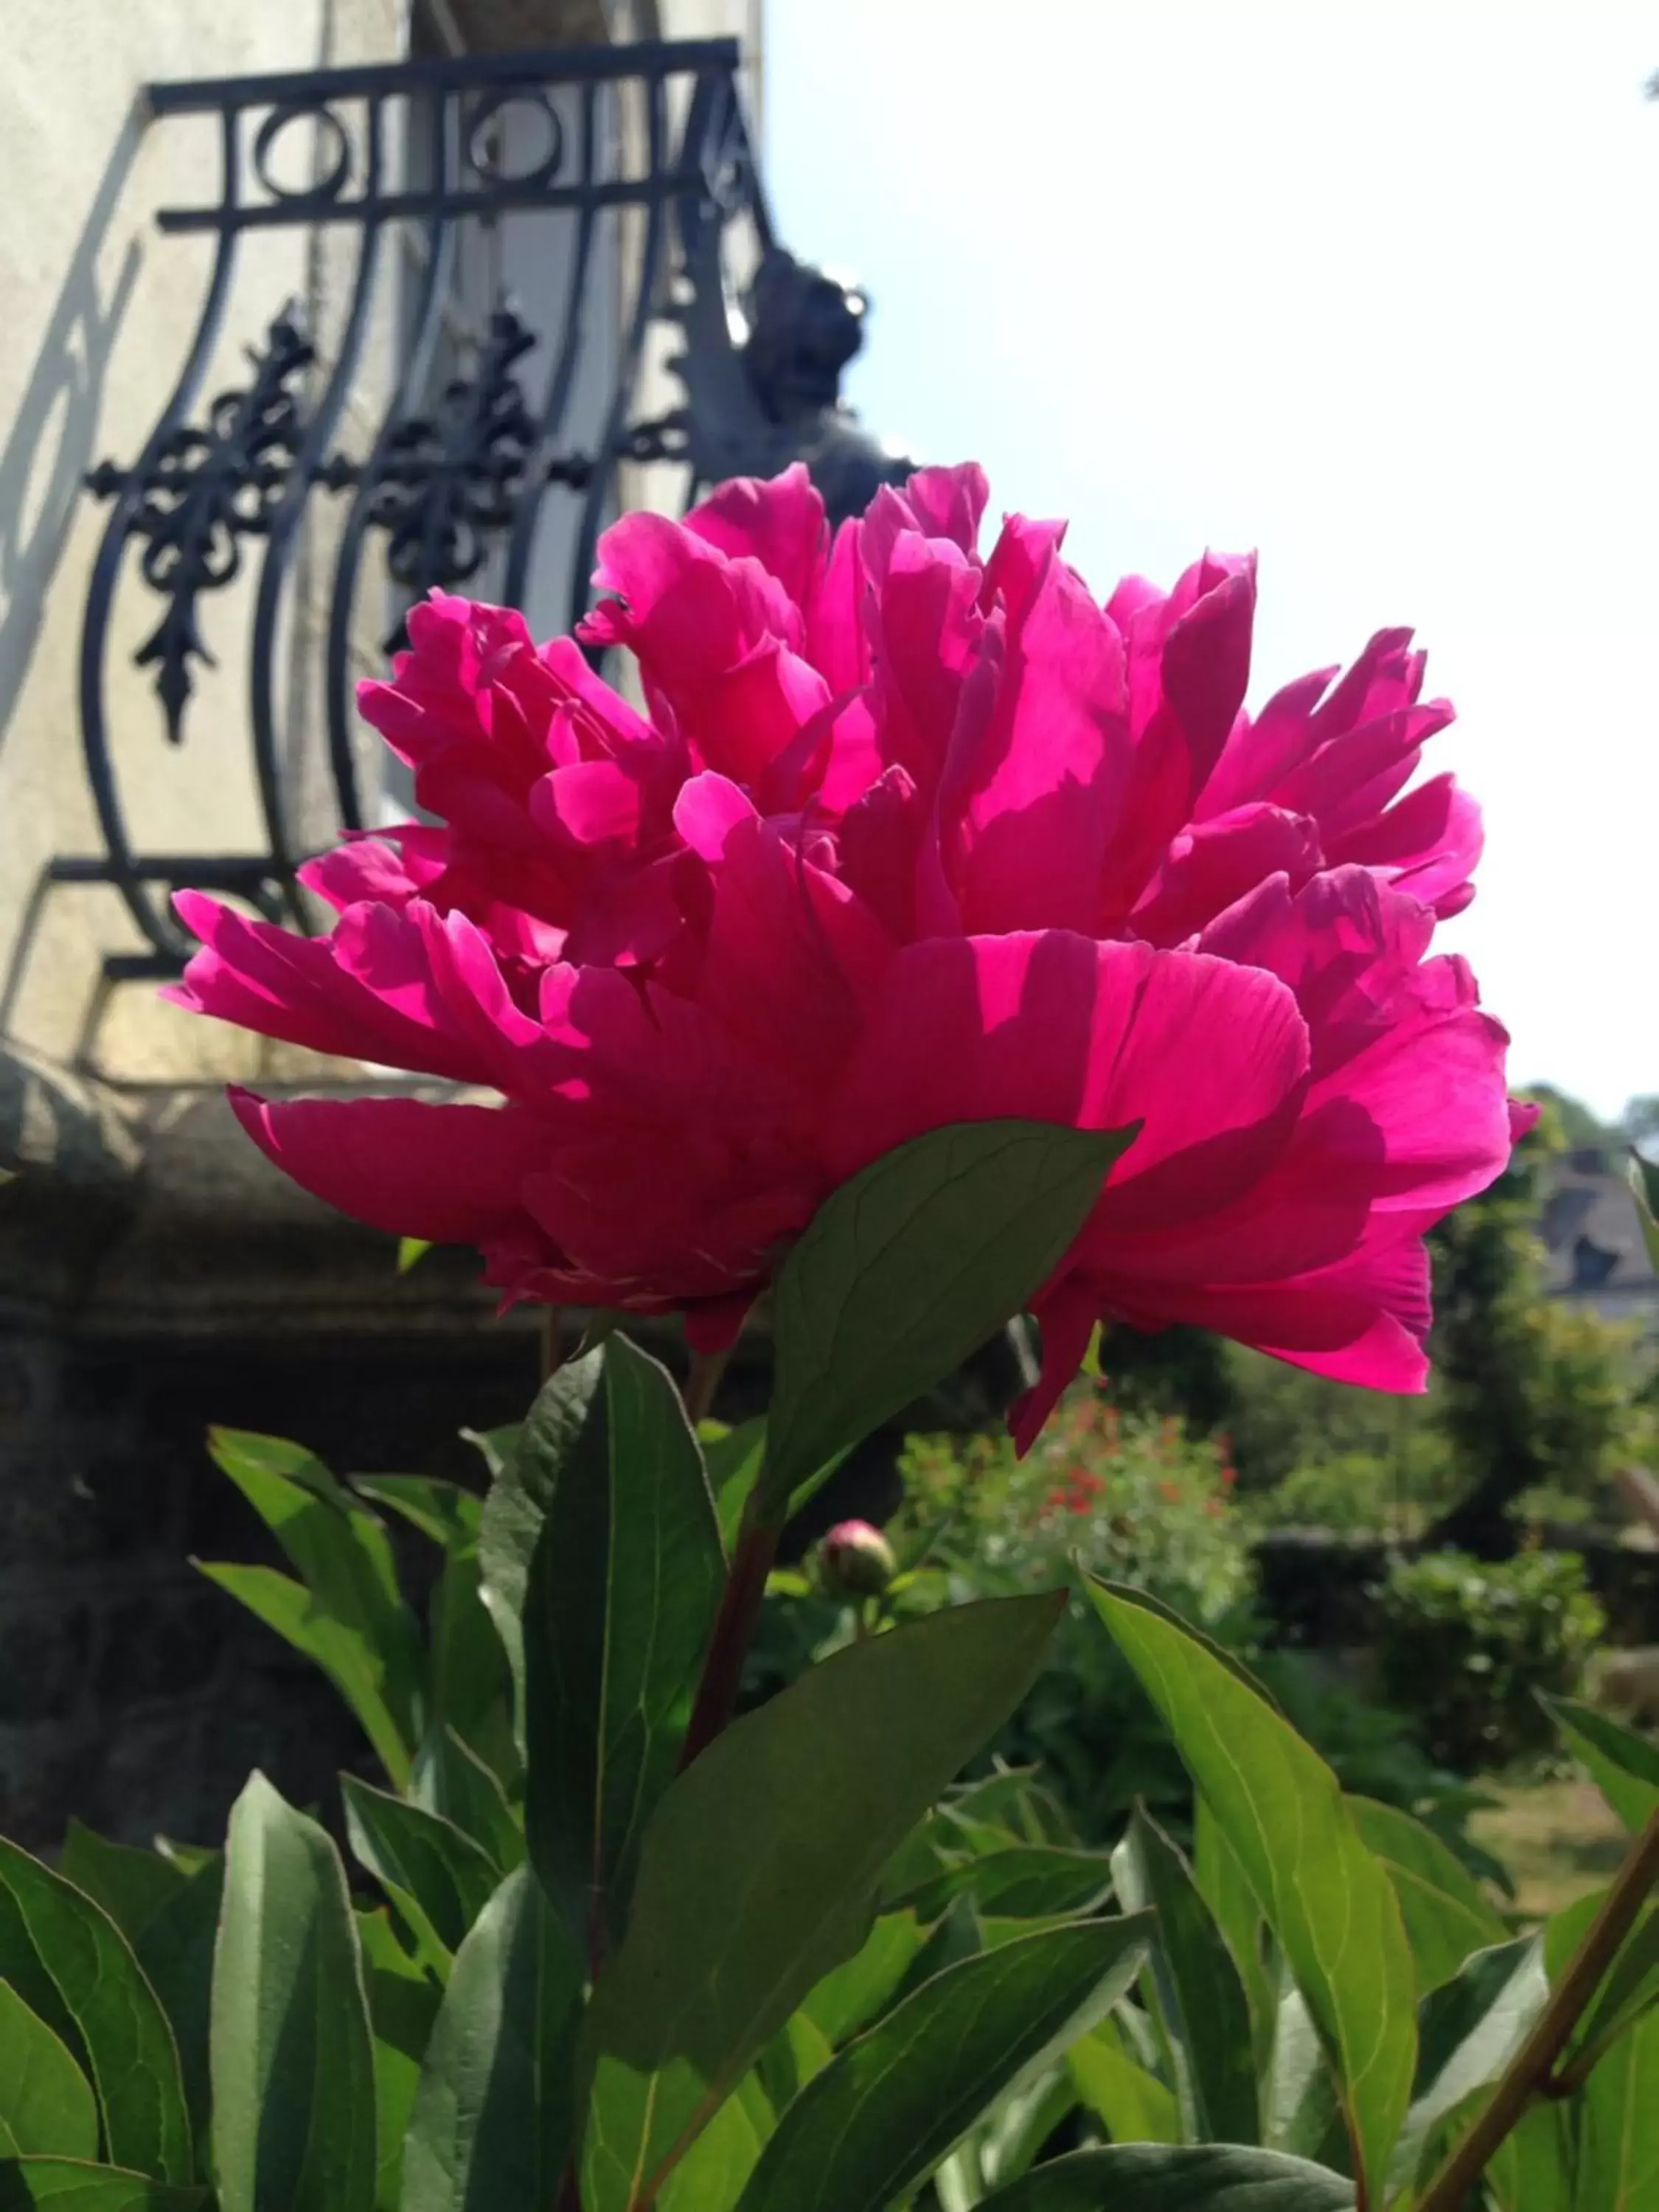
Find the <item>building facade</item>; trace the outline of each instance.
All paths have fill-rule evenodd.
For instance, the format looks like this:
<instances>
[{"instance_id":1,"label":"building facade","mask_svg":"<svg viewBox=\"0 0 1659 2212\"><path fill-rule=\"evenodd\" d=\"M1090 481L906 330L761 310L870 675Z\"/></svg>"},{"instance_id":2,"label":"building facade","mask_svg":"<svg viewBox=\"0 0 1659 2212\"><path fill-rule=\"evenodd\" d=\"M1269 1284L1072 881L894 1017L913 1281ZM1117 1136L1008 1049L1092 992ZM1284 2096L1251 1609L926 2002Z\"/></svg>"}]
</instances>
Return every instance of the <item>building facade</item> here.
<instances>
[{"instance_id":1,"label":"building facade","mask_svg":"<svg viewBox=\"0 0 1659 2212\"><path fill-rule=\"evenodd\" d=\"M808 459L833 507L849 511L898 465L856 430L836 390L864 303L789 256L772 234L753 149L763 82L756 0L287 0L282 8L183 0L30 0L13 11L0 101L0 1831L50 1849L71 1811L117 1836L210 1835L251 1764L303 1803L357 1747L326 1690L188 1563L266 1556L264 1535L205 1456L209 1422L301 1437L341 1470L472 1468L458 1429L516 1418L538 1372L535 1325L495 1319L463 1255L435 1254L400 1276L389 1241L326 1215L264 1165L228 1121L222 1083L360 1085L372 1076L188 1018L157 996L189 949L168 908L180 884L215 889L305 927L295 863L348 828L397 818L408 803L349 709L352 684L384 666L410 599L434 583L523 605L539 633L565 629L583 602L597 531L626 505L681 506L691 483Z\"/></svg>"}]
</instances>

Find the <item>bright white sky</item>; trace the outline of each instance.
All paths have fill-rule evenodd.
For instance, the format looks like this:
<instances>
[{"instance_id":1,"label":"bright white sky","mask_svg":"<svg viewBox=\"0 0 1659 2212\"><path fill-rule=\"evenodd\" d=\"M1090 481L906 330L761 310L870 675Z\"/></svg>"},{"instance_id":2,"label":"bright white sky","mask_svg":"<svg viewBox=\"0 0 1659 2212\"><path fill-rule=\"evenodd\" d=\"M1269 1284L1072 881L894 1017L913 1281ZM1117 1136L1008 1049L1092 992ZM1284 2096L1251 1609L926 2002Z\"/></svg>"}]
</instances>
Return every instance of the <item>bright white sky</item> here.
<instances>
[{"instance_id":1,"label":"bright white sky","mask_svg":"<svg viewBox=\"0 0 1659 2212\"><path fill-rule=\"evenodd\" d=\"M1551 1079L1609 1115L1659 1074L1659 108L1642 97L1659 57L1659 5L1369 5L1200 7L1182 0L767 0L766 170L782 238L803 257L856 271L875 299L868 344L848 388L870 426L935 461L976 456L991 471L994 506L1072 518L1068 551L1100 593L1133 568L1167 582L1205 546L1260 549L1262 579L1253 699L1305 669L1350 656L1374 628L1411 622L1430 653L1429 690L1454 698L1461 720L1430 748L1484 803L1489 837L1475 907L1443 937L1475 963L1486 1002L1512 1030L1514 1080Z\"/></svg>"}]
</instances>

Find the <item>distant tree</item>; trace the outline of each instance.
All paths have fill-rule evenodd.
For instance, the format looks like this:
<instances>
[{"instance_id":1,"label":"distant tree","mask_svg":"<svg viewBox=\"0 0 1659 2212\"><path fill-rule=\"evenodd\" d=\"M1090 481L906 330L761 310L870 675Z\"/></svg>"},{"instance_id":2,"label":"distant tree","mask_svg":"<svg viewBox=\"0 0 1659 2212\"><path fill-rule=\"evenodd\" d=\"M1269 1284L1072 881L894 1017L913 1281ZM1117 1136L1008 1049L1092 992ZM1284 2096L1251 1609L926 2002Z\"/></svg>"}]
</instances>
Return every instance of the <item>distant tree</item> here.
<instances>
[{"instance_id":1,"label":"distant tree","mask_svg":"<svg viewBox=\"0 0 1659 2212\"><path fill-rule=\"evenodd\" d=\"M1515 1550L1517 1533L1509 1510L1521 1493L1546 1480L1580 1486L1601 1474L1631 1404L1630 1358L1622 1335L1593 1315L1574 1312L1545 1296L1545 1255L1537 1233L1551 1163L1568 1145L1565 1118L1552 1104L1516 1152L1510 1168L1486 1193L1460 1207L1431 1234L1437 1315L1430 1347L1435 1364L1434 1408L1464 1482L1459 1501L1430 1531L1429 1540L1498 1559Z\"/></svg>"},{"instance_id":2,"label":"distant tree","mask_svg":"<svg viewBox=\"0 0 1659 2212\"><path fill-rule=\"evenodd\" d=\"M1632 1146L1651 1149L1651 1140L1659 1137L1659 1094L1644 1094L1631 1098L1621 1115L1620 1129L1625 1140Z\"/></svg>"},{"instance_id":3,"label":"distant tree","mask_svg":"<svg viewBox=\"0 0 1659 2212\"><path fill-rule=\"evenodd\" d=\"M1624 1140L1620 1129L1602 1122L1585 1103L1551 1085L1538 1084L1528 1086L1523 1095L1552 1110L1561 1144L1571 1149L1618 1148Z\"/></svg>"}]
</instances>

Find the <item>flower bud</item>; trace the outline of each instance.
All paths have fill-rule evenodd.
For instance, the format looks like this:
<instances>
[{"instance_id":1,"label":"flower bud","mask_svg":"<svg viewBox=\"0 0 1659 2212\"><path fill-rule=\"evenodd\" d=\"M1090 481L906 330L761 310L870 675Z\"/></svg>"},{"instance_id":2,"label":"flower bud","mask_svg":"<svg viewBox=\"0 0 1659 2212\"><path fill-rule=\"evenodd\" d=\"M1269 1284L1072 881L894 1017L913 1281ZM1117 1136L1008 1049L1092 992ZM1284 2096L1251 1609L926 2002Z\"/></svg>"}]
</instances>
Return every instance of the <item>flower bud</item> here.
<instances>
[{"instance_id":1,"label":"flower bud","mask_svg":"<svg viewBox=\"0 0 1659 2212\"><path fill-rule=\"evenodd\" d=\"M818 1552L819 1571L825 1589L832 1595L855 1598L878 1595L887 1589L897 1569L893 1550L879 1530L863 1520L852 1519L836 1524L823 1537Z\"/></svg>"}]
</instances>

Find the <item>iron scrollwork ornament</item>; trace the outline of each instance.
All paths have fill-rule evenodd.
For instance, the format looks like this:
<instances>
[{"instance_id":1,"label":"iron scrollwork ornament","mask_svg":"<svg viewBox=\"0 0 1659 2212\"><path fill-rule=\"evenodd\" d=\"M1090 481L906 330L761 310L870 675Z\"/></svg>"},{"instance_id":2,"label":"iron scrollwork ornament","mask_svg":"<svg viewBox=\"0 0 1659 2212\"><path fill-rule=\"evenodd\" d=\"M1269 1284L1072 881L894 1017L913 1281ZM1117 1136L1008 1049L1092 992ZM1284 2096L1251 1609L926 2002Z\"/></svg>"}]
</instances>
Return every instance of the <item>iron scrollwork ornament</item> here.
<instances>
[{"instance_id":1,"label":"iron scrollwork ornament","mask_svg":"<svg viewBox=\"0 0 1659 2212\"><path fill-rule=\"evenodd\" d=\"M537 344L537 338L509 305L493 313L473 374L447 384L431 416L412 418L391 434L371 498L369 520L387 533L386 562L392 578L411 596L467 582L482 569L497 538L511 524L535 447L537 431L514 366ZM401 619L386 642L389 651L404 642Z\"/></svg>"},{"instance_id":2,"label":"iron scrollwork ornament","mask_svg":"<svg viewBox=\"0 0 1659 2212\"><path fill-rule=\"evenodd\" d=\"M145 542L140 565L144 581L167 602L161 620L134 656L137 665L153 668L170 741L181 742L184 714L193 690L191 664L217 665L201 635L198 606L202 593L228 586L240 570L242 538L263 536L289 483L305 427L301 383L315 356L290 301L270 324L264 345L246 349L252 374L245 388L222 391L209 404L205 428L181 427L165 441L143 474L131 532ZM105 461L88 477L88 488L100 497L113 497L129 486L131 473Z\"/></svg>"}]
</instances>

